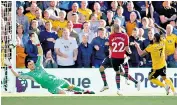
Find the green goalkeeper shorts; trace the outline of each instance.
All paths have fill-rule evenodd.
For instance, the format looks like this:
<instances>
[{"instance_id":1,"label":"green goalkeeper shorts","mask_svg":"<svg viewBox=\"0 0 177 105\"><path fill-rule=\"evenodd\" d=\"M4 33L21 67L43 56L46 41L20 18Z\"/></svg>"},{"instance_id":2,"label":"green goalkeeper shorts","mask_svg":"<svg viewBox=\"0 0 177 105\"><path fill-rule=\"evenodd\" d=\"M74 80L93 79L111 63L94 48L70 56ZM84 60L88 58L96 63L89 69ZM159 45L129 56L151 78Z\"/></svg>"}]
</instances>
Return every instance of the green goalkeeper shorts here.
<instances>
[{"instance_id":1,"label":"green goalkeeper shorts","mask_svg":"<svg viewBox=\"0 0 177 105\"><path fill-rule=\"evenodd\" d=\"M66 81L64 82L62 82L64 83L59 86L54 88L52 88L48 89L49 92L53 94L60 94L58 93L64 89L64 88L68 88L70 85L70 83Z\"/></svg>"}]
</instances>

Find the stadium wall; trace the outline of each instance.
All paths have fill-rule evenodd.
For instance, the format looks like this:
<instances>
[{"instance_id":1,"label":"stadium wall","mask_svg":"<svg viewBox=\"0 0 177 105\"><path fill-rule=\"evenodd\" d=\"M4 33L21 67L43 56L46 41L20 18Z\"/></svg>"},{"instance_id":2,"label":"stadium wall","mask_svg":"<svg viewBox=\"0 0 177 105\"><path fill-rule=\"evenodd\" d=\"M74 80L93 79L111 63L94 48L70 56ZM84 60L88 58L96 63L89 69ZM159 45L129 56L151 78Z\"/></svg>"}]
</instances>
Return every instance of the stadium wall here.
<instances>
[{"instance_id":1,"label":"stadium wall","mask_svg":"<svg viewBox=\"0 0 177 105\"><path fill-rule=\"evenodd\" d=\"M71 83L81 87L85 89L89 89L95 91L96 93L103 94L114 94L116 93L115 74L114 70L110 68L111 69L106 69L105 71L107 78L108 84L110 89L102 93L99 92L103 85L103 83L98 69L46 69L47 72L61 78L63 78L67 80ZM150 68L131 68L129 72L135 79L140 80L142 81L141 86L141 90L139 91L137 91L135 86L133 82L129 82L132 84L128 85L125 85L125 80L122 76L121 79L121 88L124 94L129 95L133 95L144 94L144 95L152 93L153 94L160 94L164 93L165 95L165 91L164 88L160 87L157 86L151 83L150 82L148 79L148 74L150 70ZM36 94L42 93L43 94L47 93L49 92L45 89L41 89L43 88L38 84L30 80L20 80L16 78L16 84L17 89L16 91L20 92ZM167 71L167 75L171 78L175 87L176 89L177 87L177 69L175 68L171 69L170 67ZM17 72L28 72L28 70L26 69L17 69Z\"/></svg>"}]
</instances>

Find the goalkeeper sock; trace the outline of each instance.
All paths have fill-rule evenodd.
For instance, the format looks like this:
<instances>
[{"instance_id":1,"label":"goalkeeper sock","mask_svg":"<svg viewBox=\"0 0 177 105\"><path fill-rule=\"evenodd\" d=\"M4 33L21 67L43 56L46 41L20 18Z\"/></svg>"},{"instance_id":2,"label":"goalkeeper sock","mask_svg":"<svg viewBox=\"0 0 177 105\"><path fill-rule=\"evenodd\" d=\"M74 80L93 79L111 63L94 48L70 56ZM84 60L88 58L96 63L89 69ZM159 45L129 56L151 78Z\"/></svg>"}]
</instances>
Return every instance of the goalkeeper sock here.
<instances>
[{"instance_id":1,"label":"goalkeeper sock","mask_svg":"<svg viewBox=\"0 0 177 105\"><path fill-rule=\"evenodd\" d=\"M165 87L165 84L160 81L161 80L155 79L151 79L150 81L155 84L162 87Z\"/></svg>"},{"instance_id":2,"label":"goalkeeper sock","mask_svg":"<svg viewBox=\"0 0 177 105\"><path fill-rule=\"evenodd\" d=\"M76 91L77 92L84 92L84 90L79 87L75 86L72 90Z\"/></svg>"},{"instance_id":3,"label":"goalkeeper sock","mask_svg":"<svg viewBox=\"0 0 177 105\"><path fill-rule=\"evenodd\" d=\"M104 72L100 72L104 85L105 86L109 85L107 84L105 72L103 71Z\"/></svg>"},{"instance_id":4,"label":"goalkeeper sock","mask_svg":"<svg viewBox=\"0 0 177 105\"><path fill-rule=\"evenodd\" d=\"M117 89L120 89L120 74L116 74L116 79Z\"/></svg>"},{"instance_id":5,"label":"goalkeeper sock","mask_svg":"<svg viewBox=\"0 0 177 105\"><path fill-rule=\"evenodd\" d=\"M166 84L169 85L173 93L174 91L175 93L175 89L171 80L166 78L165 81Z\"/></svg>"},{"instance_id":6,"label":"goalkeeper sock","mask_svg":"<svg viewBox=\"0 0 177 105\"><path fill-rule=\"evenodd\" d=\"M124 76L127 80L128 78L129 65L127 61L123 66L123 67L125 71L125 76Z\"/></svg>"}]
</instances>

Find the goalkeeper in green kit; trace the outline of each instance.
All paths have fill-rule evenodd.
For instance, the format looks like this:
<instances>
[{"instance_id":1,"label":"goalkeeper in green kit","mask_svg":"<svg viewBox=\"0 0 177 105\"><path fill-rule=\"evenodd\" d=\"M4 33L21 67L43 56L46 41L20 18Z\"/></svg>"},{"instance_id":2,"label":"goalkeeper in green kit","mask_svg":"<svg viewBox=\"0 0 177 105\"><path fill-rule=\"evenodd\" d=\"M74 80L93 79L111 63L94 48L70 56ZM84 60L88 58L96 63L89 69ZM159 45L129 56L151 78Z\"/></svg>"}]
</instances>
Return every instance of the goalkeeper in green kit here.
<instances>
[{"instance_id":1,"label":"goalkeeper in green kit","mask_svg":"<svg viewBox=\"0 0 177 105\"><path fill-rule=\"evenodd\" d=\"M29 79L36 82L42 86L42 88L48 89L49 92L53 94L66 94L66 91L63 89L67 89L75 92L73 93L76 94L96 94L92 91L88 91L88 90L86 91L78 87L71 84L67 81L63 79L58 78L55 76L47 73L41 65L43 55L43 51L41 45L39 44L37 44L38 52L38 59L36 63L35 63L31 60L27 61L26 64L27 66L30 70L30 72L26 73L19 74L14 71L9 60L7 59L5 59L5 63L16 77L23 79Z\"/></svg>"}]
</instances>

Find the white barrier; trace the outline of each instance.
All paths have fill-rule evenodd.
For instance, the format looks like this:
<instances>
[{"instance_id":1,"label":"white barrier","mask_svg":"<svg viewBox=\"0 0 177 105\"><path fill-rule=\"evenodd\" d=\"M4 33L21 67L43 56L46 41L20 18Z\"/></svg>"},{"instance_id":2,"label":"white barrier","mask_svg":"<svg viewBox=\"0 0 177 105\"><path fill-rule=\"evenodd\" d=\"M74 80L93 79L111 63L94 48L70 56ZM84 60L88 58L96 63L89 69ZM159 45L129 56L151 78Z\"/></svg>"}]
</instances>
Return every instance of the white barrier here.
<instances>
[{"instance_id":1,"label":"white barrier","mask_svg":"<svg viewBox=\"0 0 177 105\"><path fill-rule=\"evenodd\" d=\"M67 80L71 83L81 87L85 89L89 89L99 93L99 92L103 85L102 79L98 69L62 69L58 68L60 69L46 69L47 72L61 78L65 78ZM158 87L155 85L149 82L148 78L148 74L150 70L149 68L135 68L129 70L129 74L134 78L142 81L141 86L141 90L139 91L137 91L133 82L131 82L131 85L125 85L125 81L124 77L121 77L121 89L122 89L124 94L128 95L132 95L145 94L143 95L149 94L151 93L156 95L157 94L165 93L165 92L164 88L160 87ZM108 84L110 88L108 91L105 91L105 94L112 94L116 93L116 92L115 73L113 69L110 68L105 71ZM23 83L24 86L27 84L28 86L26 88L25 93L37 93L35 94L43 93L47 93L49 92L45 89L42 89L39 84L35 83L28 79L26 84L24 80ZM171 78L172 78L175 88L177 88L177 70L176 68L172 69L169 68L167 71L167 76ZM26 69L20 69L16 71L28 72L27 71Z\"/></svg>"}]
</instances>

